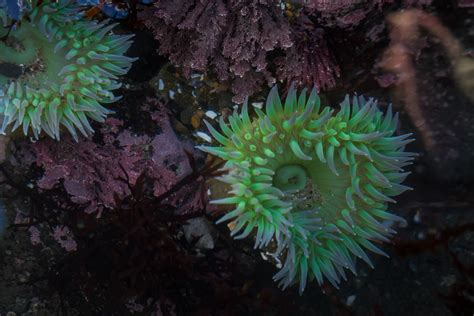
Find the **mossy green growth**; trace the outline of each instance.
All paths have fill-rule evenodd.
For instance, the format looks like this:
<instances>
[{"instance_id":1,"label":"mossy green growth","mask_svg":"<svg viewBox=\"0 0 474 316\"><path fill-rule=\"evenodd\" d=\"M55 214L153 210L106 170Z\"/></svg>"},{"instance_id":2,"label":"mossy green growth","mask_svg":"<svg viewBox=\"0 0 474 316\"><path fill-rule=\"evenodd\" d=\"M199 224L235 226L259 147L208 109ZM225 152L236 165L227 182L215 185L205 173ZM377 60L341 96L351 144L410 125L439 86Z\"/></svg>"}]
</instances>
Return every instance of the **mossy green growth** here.
<instances>
[{"instance_id":1,"label":"mossy green growth","mask_svg":"<svg viewBox=\"0 0 474 316\"><path fill-rule=\"evenodd\" d=\"M47 0L41 2L33 1L31 8L27 11L26 18L9 31L9 25L13 22L7 19L5 10L0 7L0 16L4 22L0 29L0 36L8 35L6 39L0 43L0 105L0 115L3 119L0 132L5 133L8 129L15 130L21 126L25 135L31 130L36 139L42 131L59 141L60 135L60 126L66 127L73 137L77 139L76 129L86 136L94 133L88 119L103 122L110 111L101 105L105 103L111 103L119 99L112 91L120 87L118 76L127 73L134 59L123 55L131 44L130 36L115 35L110 32L116 26L105 21L100 23L84 19L79 6L72 1L66 0L53 1ZM17 70L15 75L6 69Z\"/></svg>"},{"instance_id":2,"label":"mossy green growth","mask_svg":"<svg viewBox=\"0 0 474 316\"><path fill-rule=\"evenodd\" d=\"M220 120L221 133L206 122L211 134L222 145L218 147L200 146L201 149L225 160L224 168L229 172L218 179L232 186L228 196L211 203L236 205L234 209L221 218L219 222L232 220L231 235L242 239L254 233L256 248L270 249L270 244L276 244L275 257L283 262L282 268L274 277L284 288L297 282L302 293L308 280L316 279L320 285L326 279L337 288L341 278L346 279L345 268L356 274L355 259L360 258L373 266L365 250L380 254L386 254L375 244L388 241L395 232L391 227L390 222L404 220L388 211L388 202L394 202L392 198L410 188L400 184L410 174L402 170L413 158L413 153L404 152L405 145L411 141L410 134L395 136L398 118L389 108L385 115L378 109L374 99L365 100L361 97L345 98L337 115L331 107L322 107L315 88L307 98L306 89L298 96L295 89L290 89L283 105L275 87L268 96L265 112L256 108L256 118L249 118L247 103L243 105L242 113L235 112L229 118L230 125Z\"/></svg>"}]
</instances>

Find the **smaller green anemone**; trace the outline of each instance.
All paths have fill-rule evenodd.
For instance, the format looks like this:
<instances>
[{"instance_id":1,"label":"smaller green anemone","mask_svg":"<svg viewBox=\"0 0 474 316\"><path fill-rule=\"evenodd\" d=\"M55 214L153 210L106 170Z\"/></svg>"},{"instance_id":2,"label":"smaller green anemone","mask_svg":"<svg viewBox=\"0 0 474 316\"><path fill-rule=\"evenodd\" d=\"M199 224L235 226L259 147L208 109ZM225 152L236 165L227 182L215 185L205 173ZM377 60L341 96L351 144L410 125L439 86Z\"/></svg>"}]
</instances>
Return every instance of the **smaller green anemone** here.
<instances>
[{"instance_id":1,"label":"smaller green anemone","mask_svg":"<svg viewBox=\"0 0 474 316\"><path fill-rule=\"evenodd\" d=\"M388 202L395 202L391 197L410 189L400 183L410 174L403 171L403 167L411 163L413 153L404 152L405 145L411 141L410 134L395 136L398 118L389 108L385 115L378 109L375 100L354 97L351 104L348 96L341 104L341 109L336 115L331 107L321 107L320 100L314 88L308 98L304 89L298 98L295 88L291 88L283 106L275 86L269 94L266 104L266 111L255 109L257 115L253 120L249 116L247 102L239 115L236 111L229 118L230 126L220 119L222 134L206 123L212 135L222 145L218 147L199 146L201 149L225 160L224 169L229 172L218 179L231 186L229 196L211 203L236 205L234 209L221 218L218 222L232 220L231 235L238 239L254 234L256 248L275 249L274 256L283 262L283 268L273 277L284 288L298 281L301 293L309 280L316 279L320 285L326 279L337 288L341 278L346 279L345 268L356 274L355 259L360 258L373 267L372 263L365 251L386 255L375 243L387 242L395 232L390 223L404 220L388 211Z\"/></svg>"},{"instance_id":2,"label":"smaller green anemone","mask_svg":"<svg viewBox=\"0 0 474 316\"><path fill-rule=\"evenodd\" d=\"M100 23L84 19L81 9L74 1L69 0L49 1L33 0L31 7L26 13L27 17L10 30L9 26L14 22L7 18L6 9L0 8L0 21L4 22L0 29L0 36L7 36L0 44L0 115L3 119L0 132L4 133L10 127L12 131L21 126L25 135L31 130L36 139L42 131L59 141L60 135L60 126L66 127L73 137L77 139L76 129L86 136L94 133L88 119L102 122L111 111L103 107L103 103L111 103L120 98L111 92L120 87L118 76L127 73L134 59L123 55L131 44L130 36L115 35L110 32L116 26L105 21Z\"/></svg>"}]
</instances>

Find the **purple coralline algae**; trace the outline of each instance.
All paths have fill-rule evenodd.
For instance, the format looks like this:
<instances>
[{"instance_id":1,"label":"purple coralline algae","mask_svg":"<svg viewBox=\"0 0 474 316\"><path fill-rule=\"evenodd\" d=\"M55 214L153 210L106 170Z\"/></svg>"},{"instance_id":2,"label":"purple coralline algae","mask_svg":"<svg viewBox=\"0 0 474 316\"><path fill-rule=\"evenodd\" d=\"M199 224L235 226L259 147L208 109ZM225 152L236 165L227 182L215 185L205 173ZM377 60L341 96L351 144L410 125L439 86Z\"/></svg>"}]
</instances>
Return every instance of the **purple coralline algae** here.
<instances>
[{"instance_id":1,"label":"purple coralline algae","mask_svg":"<svg viewBox=\"0 0 474 316\"><path fill-rule=\"evenodd\" d=\"M33 144L26 144L21 150L30 152L25 157L31 156L29 163L33 163L44 171L36 183L41 192L57 188L64 189L72 203L82 205L86 213L96 213L99 218L104 209L113 209L117 206L116 202L124 199L131 194L131 189L142 174L152 181L153 196L159 197L167 191L182 178L191 172L191 168L187 159L186 147L177 137L172 128L165 108L157 100L149 99L144 108L143 115L149 115L157 127L157 135L136 135L132 130L123 128L123 121L115 118L109 118L99 132L100 141L89 139L77 143L71 138L64 138L60 143L49 139L43 139ZM191 207L181 201L180 207ZM169 204L176 205L178 201L169 201ZM188 197L193 200L192 191Z\"/></svg>"},{"instance_id":2,"label":"purple coralline algae","mask_svg":"<svg viewBox=\"0 0 474 316\"><path fill-rule=\"evenodd\" d=\"M365 21L374 12L380 12L384 4L392 4L393 0L364 1L348 0L331 1L323 0L281 2L274 0L251 1L245 0L215 1L175 0L156 1L153 6L143 10L138 16L147 27L151 29L159 44L159 53L165 56L188 77L195 71L210 75L234 93L233 101L240 103L247 97L278 81L283 82L288 86L292 83L310 88L314 85L320 90L328 90L336 86L341 70L335 57L336 49L329 47L327 32L332 29L347 30L354 29ZM404 7L428 5L432 0L404 0L397 5Z\"/></svg>"},{"instance_id":3,"label":"purple coralline algae","mask_svg":"<svg viewBox=\"0 0 474 316\"><path fill-rule=\"evenodd\" d=\"M171 1L157 1L153 7L143 12L140 17L147 27L151 28L156 38L160 43L160 53L169 57L172 63L181 67L185 75L189 75L194 71L208 72L210 68L221 83L229 83L235 95L234 101L242 102L245 97L257 91L265 84L275 82L275 77L268 69L268 55L275 50L284 50L292 46L290 26L278 1L269 0L257 1L242 0L220 1L199 1L187 0Z\"/></svg>"},{"instance_id":4,"label":"purple coralline algae","mask_svg":"<svg viewBox=\"0 0 474 316\"><path fill-rule=\"evenodd\" d=\"M314 85L320 90L325 90L336 86L336 79L340 74L340 69L333 55L328 46L325 36L325 30L314 25L307 15L301 14L292 24L292 37L295 44L287 50L285 55L274 60L277 67L277 75L280 80L284 80L287 84L294 83L298 86L303 86L310 87Z\"/></svg>"}]
</instances>

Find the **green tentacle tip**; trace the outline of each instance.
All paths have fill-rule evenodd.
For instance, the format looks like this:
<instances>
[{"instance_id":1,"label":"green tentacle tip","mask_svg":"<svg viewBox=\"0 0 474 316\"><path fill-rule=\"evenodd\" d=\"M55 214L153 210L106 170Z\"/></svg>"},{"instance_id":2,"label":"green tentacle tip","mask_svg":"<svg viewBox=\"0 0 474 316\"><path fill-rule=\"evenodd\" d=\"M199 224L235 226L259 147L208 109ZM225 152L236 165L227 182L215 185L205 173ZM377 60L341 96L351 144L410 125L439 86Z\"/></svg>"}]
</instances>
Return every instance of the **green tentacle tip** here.
<instances>
[{"instance_id":1,"label":"green tentacle tip","mask_svg":"<svg viewBox=\"0 0 474 316\"><path fill-rule=\"evenodd\" d=\"M231 235L243 238L252 234L255 238L255 247L271 251L283 263L281 269L273 278L284 288L297 282L302 293L308 281L315 279L320 285L326 280L336 287L345 276L345 268L355 273L355 259L360 258L372 266L366 251L387 255L375 244L388 241L395 232L390 227L393 221L404 221L388 211L388 203L395 201L391 198L409 188L399 184L407 177L402 168L410 163L415 154L404 151L405 145L413 140L407 135L395 136L398 116L393 114L391 108L384 114L378 108L375 100L354 96L351 101L348 96L342 103L340 111L336 113L329 107L321 107L315 88L307 99L305 89L298 98L294 87L289 91L286 101L282 103L275 86L268 96L265 112L259 111L253 120L249 119L247 105L243 108L242 113L231 115L230 125L220 120L221 134L209 125L211 133L222 146L200 148L227 161L227 174L218 179L231 186L228 197L212 202L216 204L234 204L235 208L224 216L219 222L231 220Z\"/></svg>"},{"instance_id":2,"label":"green tentacle tip","mask_svg":"<svg viewBox=\"0 0 474 316\"><path fill-rule=\"evenodd\" d=\"M72 0L45 1L33 0L27 13L28 17L10 29L11 21L6 20L0 27L0 36L7 38L0 43L0 69L0 134L21 128L26 136L31 132L36 139L43 131L51 137L60 140L60 127L65 127L77 141L77 130L86 137L94 132L89 122L90 119L101 122L112 112L101 105L105 103L111 103L119 99L111 92L120 87L117 77L127 73L135 59L123 56L131 44L131 36L115 35L110 32L114 26L103 22L91 21L84 19L79 6ZM0 8L0 16L7 16L4 8Z\"/></svg>"}]
</instances>

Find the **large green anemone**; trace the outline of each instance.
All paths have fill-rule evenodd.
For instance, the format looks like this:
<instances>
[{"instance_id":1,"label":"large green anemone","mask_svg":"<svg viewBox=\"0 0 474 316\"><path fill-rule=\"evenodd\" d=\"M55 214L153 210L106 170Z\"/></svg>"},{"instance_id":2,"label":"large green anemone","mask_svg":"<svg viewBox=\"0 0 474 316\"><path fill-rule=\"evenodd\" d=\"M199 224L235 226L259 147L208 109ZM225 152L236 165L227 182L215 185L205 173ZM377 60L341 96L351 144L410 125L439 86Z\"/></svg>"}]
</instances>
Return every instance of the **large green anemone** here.
<instances>
[{"instance_id":1,"label":"large green anemone","mask_svg":"<svg viewBox=\"0 0 474 316\"><path fill-rule=\"evenodd\" d=\"M59 141L61 125L66 127L76 140L76 129L86 136L94 133L88 119L103 122L109 111L100 104L115 102L118 98L111 92L120 87L117 76L126 74L134 59L123 56L131 43L131 36L113 35L111 31L115 25L105 21L100 23L84 19L79 7L73 1L65 0L54 1L49 0L39 1L34 0L24 19L9 31L12 21L7 18L6 9L0 8L0 21L4 21L0 28L0 36L7 36L0 44L0 115L3 119L0 132L4 133L9 128L14 130L21 126L25 135L31 130L36 139L42 130Z\"/></svg>"},{"instance_id":2,"label":"large green anemone","mask_svg":"<svg viewBox=\"0 0 474 316\"><path fill-rule=\"evenodd\" d=\"M274 255L283 262L282 269L273 277L283 288L298 282L302 293L308 280L316 279L319 284L323 284L324 278L337 287L341 277L345 279L345 268L355 273L355 257L360 258L373 266L365 250L384 255L386 254L374 244L387 241L396 232L390 228L392 223L403 219L387 211L388 202L394 202L392 198L410 188L400 184L409 174L401 169L412 161L413 153L404 152L405 145L411 141L408 135L394 136L397 127L398 115L393 115L390 108L384 116L373 99L365 100L361 97L353 97L352 105L348 96L342 103L340 111L336 114L330 107L321 107L319 98L314 88L308 99L305 90L298 97L294 88L290 90L283 106L275 87L268 96L265 113L257 108L254 120L249 117L247 104L243 105L242 113L235 112L229 118L230 126L220 119L222 134L207 124L212 135L223 146L217 147L200 146L201 149L225 160L224 168L229 172L219 179L231 186L229 196L212 203L236 205L234 209L221 218L219 222L232 220L231 233L236 238L244 238L250 234L255 234L255 248L276 249Z\"/></svg>"}]
</instances>

